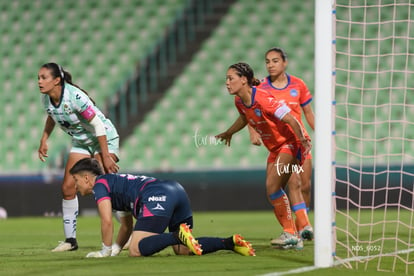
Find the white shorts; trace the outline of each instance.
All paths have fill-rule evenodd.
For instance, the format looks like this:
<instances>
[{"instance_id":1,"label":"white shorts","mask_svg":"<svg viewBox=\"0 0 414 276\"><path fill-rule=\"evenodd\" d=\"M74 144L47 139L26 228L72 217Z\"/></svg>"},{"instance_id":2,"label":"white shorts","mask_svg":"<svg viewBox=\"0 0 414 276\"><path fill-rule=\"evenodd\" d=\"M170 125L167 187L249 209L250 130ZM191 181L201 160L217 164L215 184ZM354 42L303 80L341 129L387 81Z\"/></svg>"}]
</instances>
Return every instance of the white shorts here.
<instances>
[{"instance_id":1,"label":"white shorts","mask_svg":"<svg viewBox=\"0 0 414 276\"><path fill-rule=\"evenodd\" d=\"M92 157L101 152L99 143L96 141L95 143L88 145L82 145L76 142L77 141L72 141L72 147L70 151L71 152L76 153L80 153L92 156ZM119 159L119 137L115 138L107 141L108 145L108 149L109 153L115 154L118 159Z\"/></svg>"}]
</instances>

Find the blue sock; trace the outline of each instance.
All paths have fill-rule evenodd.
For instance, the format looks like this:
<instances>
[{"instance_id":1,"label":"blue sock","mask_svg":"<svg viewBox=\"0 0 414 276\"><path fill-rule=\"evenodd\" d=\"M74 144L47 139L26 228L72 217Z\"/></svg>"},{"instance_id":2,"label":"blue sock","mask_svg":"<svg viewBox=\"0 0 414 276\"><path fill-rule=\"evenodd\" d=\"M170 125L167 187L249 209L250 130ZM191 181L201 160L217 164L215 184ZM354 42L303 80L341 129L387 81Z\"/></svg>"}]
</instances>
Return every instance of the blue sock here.
<instances>
[{"instance_id":1,"label":"blue sock","mask_svg":"<svg viewBox=\"0 0 414 276\"><path fill-rule=\"evenodd\" d=\"M292 206L291 208L293 212L295 212L299 210L304 209L306 210L306 204L303 202L301 202L297 204Z\"/></svg>"},{"instance_id":2,"label":"blue sock","mask_svg":"<svg viewBox=\"0 0 414 276\"><path fill-rule=\"evenodd\" d=\"M232 250L234 246L233 239L232 237L228 238L205 237L200 237L202 238L196 238L201 246L203 255L206 254L214 252L220 250Z\"/></svg>"},{"instance_id":3,"label":"blue sock","mask_svg":"<svg viewBox=\"0 0 414 276\"><path fill-rule=\"evenodd\" d=\"M138 248L142 256L149 256L154 254L169 246L178 244L180 243L179 241L173 233L165 233L161 234L147 237L141 240L138 245Z\"/></svg>"},{"instance_id":4,"label":"blue sock","mask_svg":"<svg viewBox=\"0 0 414 276\"><path fill-rule=\"evenodd\" d=\"M273 193L269 195L270 200L272 200L272 201L281 197L285 195L286 194L284 190L282 188L280 189L276 192Z\"/></svg>"}]
</instances>

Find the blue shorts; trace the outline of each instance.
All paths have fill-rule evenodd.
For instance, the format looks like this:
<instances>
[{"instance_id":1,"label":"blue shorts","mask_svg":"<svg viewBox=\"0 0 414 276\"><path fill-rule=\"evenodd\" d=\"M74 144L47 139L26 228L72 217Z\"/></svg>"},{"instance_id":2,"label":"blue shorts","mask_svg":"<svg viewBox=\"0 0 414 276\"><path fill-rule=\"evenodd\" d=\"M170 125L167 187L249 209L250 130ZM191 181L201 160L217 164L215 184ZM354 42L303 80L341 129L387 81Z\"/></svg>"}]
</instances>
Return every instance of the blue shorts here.
<instances>
[{"instance_id":1,"label":"blue shorts","mask_svg":"<svg viewBox=\"0 0 414 276\"><path fill-rule=\"evenodd\" d=\"M143 231L157 233L163 233L168 228L170 233L178 230L181 223L187 223L192 227L193 225L192 212L189 198L185 190L178 182L158 180L147 185L143 191L138 202L139 206L135 209L139 213L134 213L133 215L137 220L134 229L136 231Z\"/></svg>"}]
</instances>

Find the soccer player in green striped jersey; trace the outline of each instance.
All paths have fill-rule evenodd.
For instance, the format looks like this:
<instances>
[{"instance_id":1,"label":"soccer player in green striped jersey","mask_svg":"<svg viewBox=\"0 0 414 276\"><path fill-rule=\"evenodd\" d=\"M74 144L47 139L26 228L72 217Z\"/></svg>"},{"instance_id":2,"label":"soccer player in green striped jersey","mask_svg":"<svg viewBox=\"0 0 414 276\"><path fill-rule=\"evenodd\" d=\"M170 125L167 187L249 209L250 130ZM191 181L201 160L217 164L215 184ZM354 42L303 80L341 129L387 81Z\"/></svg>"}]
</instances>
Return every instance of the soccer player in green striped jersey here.
<instances>
[{"instance_id":1,"label":"soccer player in green striped jersey","mask_svg":"<svg viewBox=\"0 0 414 276\"><path fill-rule=\"evenodd\" d=\"M47 141L56 125L72 137L72 146L67 161L62 186L62 193L63 197L62 204L63 221L65 237L65 241L60 243L53 251L55 252L76 250L78 246L76 239L76 225L79 206L76 192L76 186L73 178L68 171L76 162L86 157L93 157L100 161L106 173L113 173L117 172L119 168L117 164L119 151L119 137L116 129L109 119L105 117L85 91L73 83L71 74L63 69L59 64L52 63L42 65L38 73L38 84L41 95L43 107L47 113L47 117L38 152L40 160L44 162L46 157L48 157L48 148Z\"/></svg>"}]
</instances>

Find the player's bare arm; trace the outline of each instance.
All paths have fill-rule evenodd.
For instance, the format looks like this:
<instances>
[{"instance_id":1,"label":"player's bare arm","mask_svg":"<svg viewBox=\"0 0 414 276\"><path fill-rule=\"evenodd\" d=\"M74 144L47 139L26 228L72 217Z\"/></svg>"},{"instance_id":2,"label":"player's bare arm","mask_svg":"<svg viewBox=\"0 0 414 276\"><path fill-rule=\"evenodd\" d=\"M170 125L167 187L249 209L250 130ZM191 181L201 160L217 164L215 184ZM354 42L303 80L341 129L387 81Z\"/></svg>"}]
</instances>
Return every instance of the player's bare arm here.
<instances>
[{"instance_id":1,"label":"player's bare arm","mask_svg":"<svg viewBox=\"0 0 414 276\"><path fill-rule=\"evenodd\" d=\"M98 258L111 256L112 250L112 237L113 233L112 212L112 207L110 199L105 199L98 203L98 209L101 220L102 247L101 251L96 251L90 252L85 256L88 258Z\"/></svg>"},{"instance_id":2,"label":"player's bare arm","mask_svg":"<svg viewBox=\"0 0 414 276\"><path fill-rule=\"evenodd\" d=\"M45 161L45 157L48 157L47 150L48 152L48 148L47 141L55 126L55 123L53 119L49 116L48 116L46 120L44 130L40 141L40 145L38 151L39 159L43 162Z\"/></svg>"},{"instance_id":3,"label":"player's bare arm","mask_svg":"<svg viewBox=\"0 0 414 276\"><path fill-rule=\"evenodd\" d=\"M104 199L98 203L98 209L101 220L101 229L102 241L104 245L108 246L112 246L113 229L112 212L112 205L110 200L108 199Z\"/></svg>"},{"instance_id":4,"label":"player's bare arm","mask_svg":"<svg viewBox=\"0 0 414 276\"><path fill-rule=\"evenodd\" d=\"M252 126L248 125L249 134L251 143L254 145L259 146L263 143L261 141L261 137L260 135Z\"/></svg>"},{"instance_id":5,"label":"player's bare arm","mask_svg":"<svg viewBox=\"0 0 414 276\"><path fill-rule=\"evenodd\" d=\"M118 233L116 241L116 245L117 243L122 249L124 246L127 242L132 232L133 226L133 221L132 214L128 214L128 215L121 217L120 218L120 222L121 224Z\"/></svg>"},{"instance_id":6,"label":"player's bare arm","mask_svg":"<svg viewBox=\"0 0 414 276\"><path fill-rule=\"evenodd\" d=\"M311 149L312 146L311 143L310 139L307 139L304 134L303 130L301 126L294 116L293 116L289 113L287 113L281 120L286 123L290 125L295 134L297 138L302 144L305 150L304 154L306 155Z\"/></svg>"},{"instance_id":7,"label":"player's bare arm","mask_svg":"<svg viewBox=\"0 0 414 276\"><path fill-rule=\"evenodd\" d=\"M106 134L104 123L102 121L99 117L95 115L89 122L94 128L97 139L100 146L101 151L100 155L101 155L103 165L106 173L115 173L117 172L119 168L112 156L109 152Z\"/></svg>"},{"instance_id":8,"label":"player's bare arm","mask_svg":"<svg viewBox=\"0 0 414 276\"><path fill-rule=\"evenodd\" d=\"M224 140L226 145L229 146L230 146L232 135L237 132L244 128L247 124L247 120L245 116L240 114L239 116L229 129L224 132L220 134L216 135L216 139L217 138L221 140Z\"/></svg>"},{"instance_id":9,"label":"player's bare arm","mask_svg":"<svg viewBox=\"0 0 414 276\"><path fill-rule=\"evenodd\" d=\"M314 130L314 114L312 108L310 104L308 104L302 107L304 114L304 115L309 126Z\"/></svg>"},{"instance_id":10,"label":"player's bare arm","mask_svg":"<svg viewBox=\"0 0 414 276\"><path fill-rule=\"evenodd\" d=\"M102 159L102 163L106 172L109 173L114 173L118 172L119 168L119 167L114 159L116 159L117 158L110 153L109 153L108 149L108 145L107 141L106 136L98 136L97 138L101 148L102 152L101 151L100 156Z\"/></svg>"}]
</instances>

